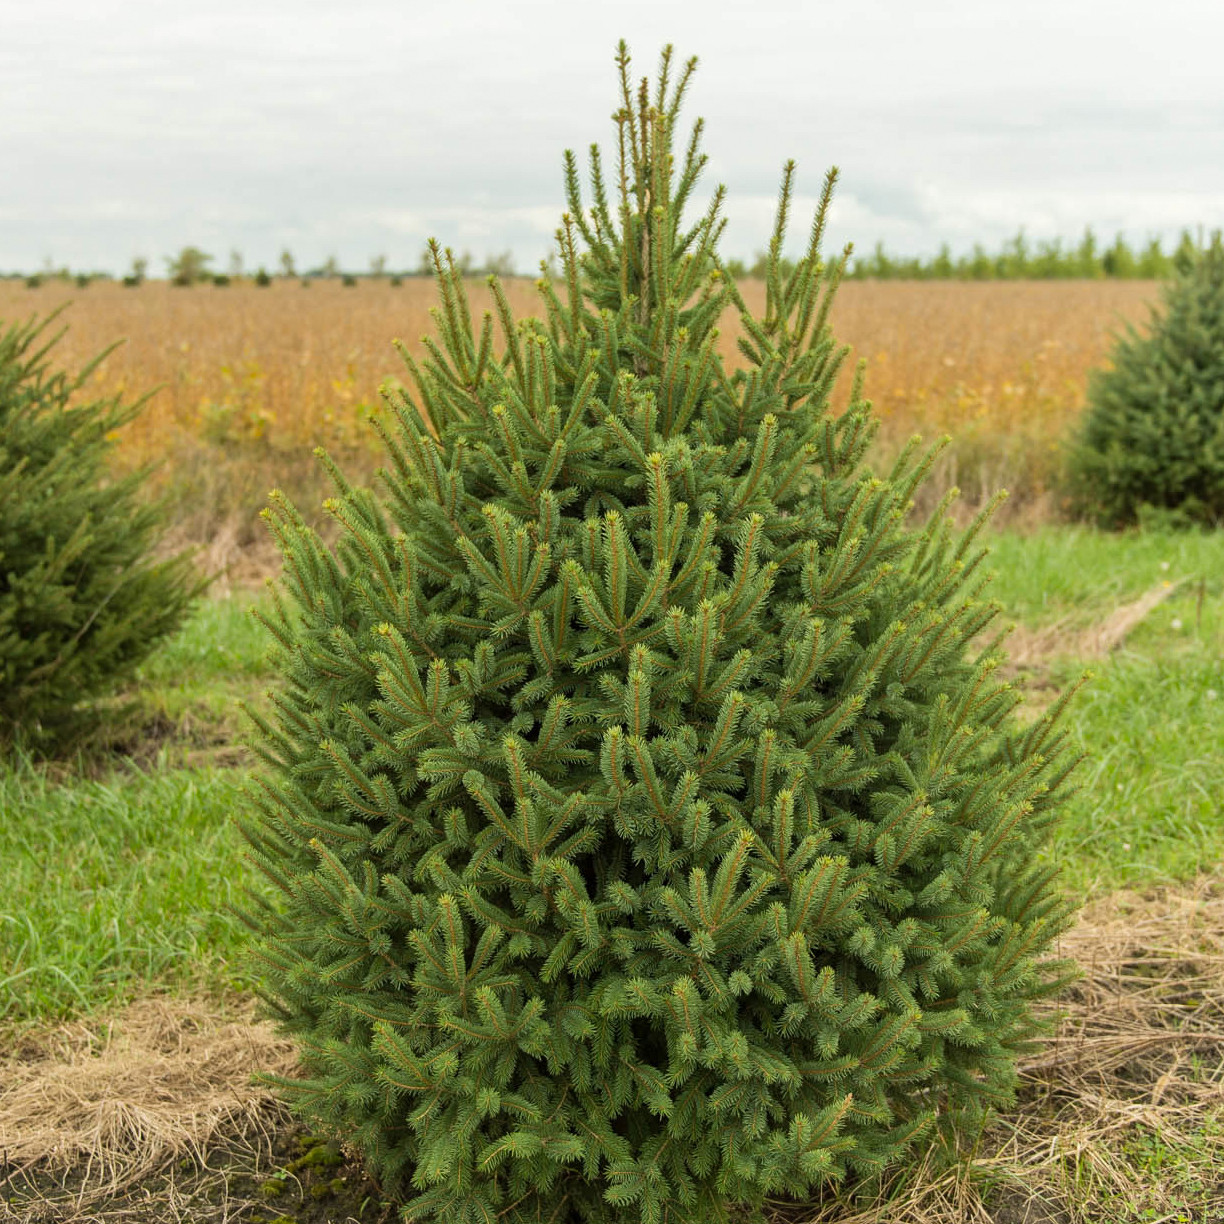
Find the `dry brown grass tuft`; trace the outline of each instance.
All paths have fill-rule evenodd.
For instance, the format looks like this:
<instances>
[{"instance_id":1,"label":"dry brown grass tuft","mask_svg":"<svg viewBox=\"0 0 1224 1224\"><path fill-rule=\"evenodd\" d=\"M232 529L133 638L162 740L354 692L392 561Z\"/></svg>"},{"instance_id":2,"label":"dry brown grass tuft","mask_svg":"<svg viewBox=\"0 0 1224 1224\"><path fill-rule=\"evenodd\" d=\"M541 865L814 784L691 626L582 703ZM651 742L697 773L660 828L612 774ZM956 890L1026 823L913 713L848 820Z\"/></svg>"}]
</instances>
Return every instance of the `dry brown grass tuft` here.
<instances>
[{"instance_id":1,"label":"dry brown grass tuft","mask_svg":"<svg viewBox=\"0 0 1224 1224\"><path fill-rule=\"evenodd\" d=\"M264 538L255 518L272 486L282 487L308 505L317 504L324 487L310 449L321 444L360 479L375 469L380 457L364 418L379 410L378 384L403 372L390 341L399 336L413 349L432 327L428 312L436 297L432 282L412 278L398 289L377 281L347 289L338 283L277 282L265 290L246 285L184 289L154 282L133 290L106 283L79 290L51 281L32 291L15 281L0 282L0 319L19 318L73 301L59 358L75 368L118 339L127 339L99 368L95 386L131 397L154 392L147 410L120 440L119 459L126 464L160 460L159 486L172 495L180 541L212 544L212 562L227 565ZM1005 485L1013 494L1005 513L1025 521L1050 513L1063 439L1082 406L1088 371L1106 360L1112 331L1123 319L1140 320L1157 290L1152 282L848 283L840 290L832 320L836 335L868 363L867 389L882 418L881 455L885 458L913 434L955 437L926 493L933 498L957 483L972 505ZM517 278L506 285L515 312L539 313L533 283ZM750 281L743 289L750 307L763 306L763 286ZM736 360L735 329L729 320L721 344L728 359ZM474 310L486 307L487 290L470 285Z\"/></svg>"},{"instance_id":2,"label":"dry brown grass tuft","mask_svg":"<svg viewBox=\"0 0 1224 1224\"><path fill-rule=\"evenodd\" d=\"M1089 1221L1209 1221L1224 1215L1224 880L1212 878L1180 892L1114 894L1087 909L1058 951L1080 964L1082 977L1049 1013L1054 1035L1023 1066L1019 1105L995 1121L974 1148L949 1167L938 1145L910 1166L893 1172L875 1191L775 1211L776 1224L1083 1224ZM225 1189L259 1162L260 1134L285 1125L285 1114L249 1078L255 1070L287 1072L293 1062L290 1047L244 1012L215 1015L215 1003L151 1000L134 1005L106 1024L76 1024L28 1042L0 1064L0 1142L10 1173L0 1196L0 1220L7 1217L2 1193L38 1189L9 1203L10 1218L25 1220L159 1222L171 1219L244 1219L249 1204ZM230 1164L209 1169L208 1211L190 1177L163 1179L150 1190L149 1174L187 1153L203 1167L208 1148L223 1151Z\"/></svg>"},{"instance_id":3,"label":"dry brown grass tuft","mask_svg":"<svg viewBox=\"0 0 1224 1224\"><path fill-rule=\"evenodd\" d=\"M0 1190L37 1186L36 1199L55 1206L66 1220L104 1199L112 1199L184 1156L203 1164L213 1144L256 1143L273 1127L284 1124L283 1110L268 1089L252 1085L254 1072L291 1073L296 1061L293 1047L266 1024L253 1019L250 1004L220 1007L214 998L151 997L135 1002L107 1020L85 1019L38 1036L26 1035L0 1065Z\"/></svg>"}]
</instances>

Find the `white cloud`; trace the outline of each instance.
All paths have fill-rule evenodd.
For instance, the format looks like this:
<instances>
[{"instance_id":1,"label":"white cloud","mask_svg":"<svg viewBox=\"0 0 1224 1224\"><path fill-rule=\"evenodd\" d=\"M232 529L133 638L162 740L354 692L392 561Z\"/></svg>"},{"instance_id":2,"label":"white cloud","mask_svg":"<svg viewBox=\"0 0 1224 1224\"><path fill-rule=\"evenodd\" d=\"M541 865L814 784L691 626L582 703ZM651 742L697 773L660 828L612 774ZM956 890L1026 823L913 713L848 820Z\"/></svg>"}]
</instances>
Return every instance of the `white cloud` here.
<instances>
[{"instance_id":1,"label":"white cloud","mask_svg":"<svg viewBox=\"0 0 1224 1224\"><path fill-rule=\"evenodd\" d=\"M1224 219L1224 75L1218 69L1224 10L1215 0L1168 0L1157 16L1137 0L1031 0L1021 9L992 0L866 0L836 7L803 0L709 0L696 24L687 0L623 0L618 6L574 6L570 0L405 5L397 0L218 0L195 10L160 0L44 0L6 10L0 48L0 268L37 265L47 256L79 266L122 267L137 249L154 256L191 241L246 250L249 264L270 260L289 241L305 265L334 252L355 267L377 250L411 264L426 234L481 253L513 247L525 268L548 249L561 209L560 149L610 139L615 82L611 46L624 33L637 51L636 71L653 71L660 43L671 37L703 57L688 111L707 115L710 177L730 187L728 252L747 255L767 240L780 166L790 156L800 162L800 188L810 199L830 162L844 170L830 240L911 252L1000 240L1023 225L1032 236L1125 229L1136 236Z\"/></svg>"}]
</instances>

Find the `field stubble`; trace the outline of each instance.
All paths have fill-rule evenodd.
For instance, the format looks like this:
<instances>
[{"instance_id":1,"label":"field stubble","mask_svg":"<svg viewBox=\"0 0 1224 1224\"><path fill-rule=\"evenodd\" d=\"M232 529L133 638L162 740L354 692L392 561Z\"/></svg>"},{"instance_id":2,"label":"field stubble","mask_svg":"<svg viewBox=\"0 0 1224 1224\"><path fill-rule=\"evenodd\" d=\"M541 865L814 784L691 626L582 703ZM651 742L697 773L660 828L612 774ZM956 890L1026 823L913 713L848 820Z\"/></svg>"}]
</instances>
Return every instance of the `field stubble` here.
<instances>
[{"instance_id":1,"label":"field stubble","mask_svg":"<svg viewBox=\"0 0 1224 1224\"><path fill-rule=\"evenodd\" d=\"M146 410L120 437L116 460L124 466L159 462L153 485L171 498L175 541L205 545L214 568L241 560L259 569L271 559L256 519L270 487L282 487L308 509L319 504L325 480L310 452L321 444L356 478L368 477L380 463L379 443L365 419L381 410L379 384L407 376L390 342L401 337L413 352L432 327L428 310L437 298L433 281L412 278L400 288L377 280L350 287L334 282L180 288L154 281L134 290L110 283L78 289L52 282L32 291L15 282L0 283L0 320L21 318L71 303L57 360L75 370L108 346L124 340L101 364L90 386L97 392L150 397ZM1057 512L1055 489L1062 444L1083 403L1088 371L1106 360L1113 333L1126 321L1140 321L1157 293L1152 281L960 283L852 282L841 287L831 319L836 336L868 363L867 388L881 418L880 459L885 460L913 434L954 437L925 493L932 501L956 483L970 509L1002 486L1012 493L1007 518L1038 521ZM538 313L538 297L530 279L514 279L505 286L516 315ZM736 327L730 319L720 340L725 356L737 362ZM751 281L743 287L750 308L764 308L764 285ZM476 314L489 304L487 287L476 281L468 286Z\"/></svg>"}]
</instances>

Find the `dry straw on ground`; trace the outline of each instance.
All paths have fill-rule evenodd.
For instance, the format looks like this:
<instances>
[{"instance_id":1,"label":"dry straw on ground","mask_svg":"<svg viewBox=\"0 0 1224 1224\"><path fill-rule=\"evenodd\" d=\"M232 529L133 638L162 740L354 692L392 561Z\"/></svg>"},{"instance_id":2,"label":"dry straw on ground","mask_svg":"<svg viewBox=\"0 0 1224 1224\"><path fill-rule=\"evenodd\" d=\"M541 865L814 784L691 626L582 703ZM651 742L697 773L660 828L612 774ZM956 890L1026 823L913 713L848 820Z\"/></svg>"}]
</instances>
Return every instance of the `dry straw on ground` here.
<instances>
[{"instance_id":1,"label":"dry straw on ground","mask_svg":"<svg viewBox=\"0 0 1224 1224\"><path fill-rule=\"evenodd\" d=\"M143 416L120 439L121 462L159 461L164 465L156 480L172 498L180 539L213 545L214 561L234 558L263 537L255 520L270 487L277 485L316 505L323 486L310 450L321 443L350 471L365 476L378 464L378 452L364 418L380 410L379 384L405 374L390 342L401 337L412 350L432 327L428 312L437 297L432 281L413 278L400 287L373 280L351 288L332 282L279 281L269 288L199 286L188 290L154 282L133 290L105 283L79 290L53 281L31 291L15 281L0 282L0 320L21 318L72 301L59 358L75 368L115 341L127 339L99 369L95 384L102 390L153 396ZM1157 292L1152 282L849 283L842 287L831 318L836 335L868 363L867 387L883 422L881 449L885 456L915 432L955 437L928 492L936 497L955 482L972 504L1004 485L1013 491L1006 513L1031 517L1048 511L1063 438L1082 407L1088 370L1106 360L1112 331L1124 320L1141 320ZM506 283L516 313L538 313L538 298L530 280ZM737 360L734 321L728 320L721 346L730 361ZM763 286L749 281L744 294L753 309L763 306ZM483 284L469 286L477 313L489 303Z\"/></svg>"},{"instance_id":2,"label":"dry straw on ground","mask_svg":"<svg viewBox=\"0 0 1224 1224\"><path fill-rule=\"evenodd\" d=\"M1071 658L1087 663L1105 658L1122 645L1130 634L1155 608L1176 593L1179 584L1166 581L1133 600L1118 606L1104 619L1086 626L1078 624L1074 614L1037 629L1017 625L1008 636L1006 643L1006 669L1009 674L1043 667L1054 658Z\"/></svg>"},{"instance_id":3,"label":"dry straw on ground","mask_svg":"<svg viewBox=\"0 0 1224 1224\"><path fill-rule=\"evenodd\" d=\"M255 1071L288 1074L296 1064L293 1047L264 1023L254 1020L250 1003L220 1008L214 998L154 998L141 999L107 1020L83 1020L19 1042L0 1067L0 1186L20 1193L22 1187L38 1186L34 1198L72 1220L102 1200L123 1198L146 1178L185 1155L203 1164L209 1149L219 1143L256 1143L271 1127L284 1124L283 1110L268 1089L252 1084ZM4 1194L0 1189L0 1219L5 1219Z\"/></svg>"},{"instance_id":4,"label":"dry straw on ground","mask_svg":"<svg viewBox=\"0 0 1224 1224\"><path fill-rule=\"evenodd\" d=\"M778 1221L796 1224L1076 1224L1082 1221L1207 1221L1224 1212L1224 933L1224 884L1207 879L1187 891L1153 894L1117 893L1090 906L1059 951L1079 963L1084 975L1058 1005L1061 1016L1048 1043L1024 1064L1020 1105L996 1121L972 1152L951 1168L940 1167L938 1150L892 1174L878 1193L774 1212ZM138 1002L105 1024L76 1024L27 1041L0 1063L0 1142L9 1175L0 1190L0 1219L115 1222L246 1219L244 1203L216 1190L219 1180L249 1172L269 1128L285 1126L285 1115L250 1078L255 1070L286 1072L293 1062L290 1047L245 1013L215 1014L215 1004L167 999ZM185 1155L207 1168L210 1148L223 1152L229 1164L212 1162L206 1195L189 1177L152 1182L149 1176Z\"/></svg>"}]
</instances>

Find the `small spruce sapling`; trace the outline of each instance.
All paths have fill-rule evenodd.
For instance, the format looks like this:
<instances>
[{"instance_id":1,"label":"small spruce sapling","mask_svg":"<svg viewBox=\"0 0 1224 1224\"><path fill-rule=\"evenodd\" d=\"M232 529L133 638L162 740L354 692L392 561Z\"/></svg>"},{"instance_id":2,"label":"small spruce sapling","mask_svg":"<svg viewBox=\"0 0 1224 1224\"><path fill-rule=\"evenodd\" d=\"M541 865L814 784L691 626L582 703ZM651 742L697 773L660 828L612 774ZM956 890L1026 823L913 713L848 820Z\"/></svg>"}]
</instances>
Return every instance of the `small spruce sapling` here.
<instances>
[{"instance_id":1,"label":"small spruce sapling","mask_svg":"<svg viewBox=\"0 0 1224 1224\"><path fill-rule=\"evenodd\" d=\"M259 723L264 761L245 834L280 899L251 913L269 996L307 1061L291 1098L360 1148L411 1221L721 1220L770 1196L805 1197L830 1180L874 1173L950 1112L972 1113L1010 1096L1018 1054L1034 1034L1031 1000L1057 986L1062 970L1043 959L1070 914L1042 852L1072 764L1053 711L1022 729L1010 719L1019 697L995 678L996 650L979 645L997 610L983 598L982 548L939 515L914 531L905 516L933 457L911 448L885 476L863 466L875 427L857 375L843 413L829 403L844 357L827 324L843 260L829 277L819 251L834 180L829 175L803 257L784 275L783 246L795 180L788 164L766 265L766 309L754 316L719 259L724 190L690 219L703 163L700 121L678 157L672 141L693 61L677 73L667 51L655 86L633 84L623 44L612 170L592 147L589 206L567 153L560 282L541 277L542 318L515 319L495 277L490 312L474 320L454 258L430 248L441 297L422 359L405 355L412 390L388 392L392 418L376 422L389 457L378 492L353 487L326 457L340 539L331 549L282 496L267 512L286 564L269 625L284 682ZM730 311L740 319L739 367L723 359L716 328Z\"/></svg>"},{"instance_id":2,"label":"small spruce sapling","mask_svg":"<svg viewBox=\"0 0 1224 1224\"><path fill-rule=\"evenodd\" d=\"M1151 515L1187 525L1224 523L1224 242L1218 232L1202 251L1184 241L1177 254L1177 272L1163 294L1163 309L1154 309L1146 333L1131 326L1117 340L1109 368L1096 373L1090 381L1087 407L1069 466L1069 493L1081 512L1108 527L1128 526Z\"/></svg>"},{"instance_id":3,"label":"small spruce sapling","mask_svg":"<svg viewBox=\"0 0 1224 1224\"><path fill-rule=\"evenodd\" d=\"M51 367L47 320L0 329L0 742L18 740L41 750L63 742L97 716L89 702L115 690L166 635L179 628L202 585L187 554L158 559L155 551L163 532L159 507L141 495L147 470L114 476L109 463L115 433L139 411L141 404L123 405L116 397L84 402L79 394L101 357L74 378Z\"/></svg>"}]
</instances>

